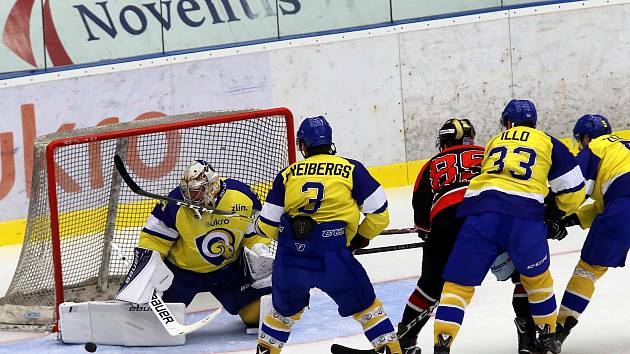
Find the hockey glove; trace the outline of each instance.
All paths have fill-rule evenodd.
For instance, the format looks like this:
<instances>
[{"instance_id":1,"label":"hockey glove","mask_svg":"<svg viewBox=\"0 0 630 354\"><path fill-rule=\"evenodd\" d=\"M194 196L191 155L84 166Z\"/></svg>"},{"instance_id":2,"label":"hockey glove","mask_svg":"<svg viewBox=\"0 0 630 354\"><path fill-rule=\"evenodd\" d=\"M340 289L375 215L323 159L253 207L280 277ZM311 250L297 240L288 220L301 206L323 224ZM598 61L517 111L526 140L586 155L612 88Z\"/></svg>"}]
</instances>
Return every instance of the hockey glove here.
<instances>
[{"instance_id":1,"label":"hockey glove","mask_svg":"<svg viewBox=\"0 0 630 354\"><path fill-rule=\"evenodd\" d=\"M421 229L417 229L417 234L420 239L424 241L427 241L429 238L430 232Z\"/></svg>"},{"instance_id":2,"label":"hockey glove","mask_svg":"<svg viewBox=\"0 0 630 354\"><path fill-rule=\"evenodd\" d=\"M562 240L567 236L568 232L562 220L555 221L553 220L546 220L545 223L547 227L547 236L546 234L547 239Z\"/></svg>"},{"instance_id":3,"label":"hockey glove","mask_svg":"<svg viewBox=\"0 0 630 354\"><path fill-rule=\"evenodd\" d=\"M247 273L252 281L252 287L256 289L266 288L271 286L271 282L273 267L274 257L267 245L261 243L257 243L253 245L251 249L244 247L244 256L247 269Z\"/></svg>"},{"instance_id":4,"label":"hockey glove","mask_svg":"<svg viewBox=\"0 0 630 354\"><path fill-rule=\"evenodd\" d=\"M578 214L573 213L562 219L561 222L565 227L568 227L577 225L579 226L580 225L580 221L578 216L576 215Z\"/></svg>"},{"instance_id":5,"label":"hockey glove","mask_svg":"<svg viewBox=\"0 0 630 354\"><path fill-rule=\"evenodd\" d=\"M352 252L356 251L357 249L361 249L367 247L369 244L370 240L364 237L357 233L352 239L350 243L349 247Z\"/></svg>"}]
</instances>

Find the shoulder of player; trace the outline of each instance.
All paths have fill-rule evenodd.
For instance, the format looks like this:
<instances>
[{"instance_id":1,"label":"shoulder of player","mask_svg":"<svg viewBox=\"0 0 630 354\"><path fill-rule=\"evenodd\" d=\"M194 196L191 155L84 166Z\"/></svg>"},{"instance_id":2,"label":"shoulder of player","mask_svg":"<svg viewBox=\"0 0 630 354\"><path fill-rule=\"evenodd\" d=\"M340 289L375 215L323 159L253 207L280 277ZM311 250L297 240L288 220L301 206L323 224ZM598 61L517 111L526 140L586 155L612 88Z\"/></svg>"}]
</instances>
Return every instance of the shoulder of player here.
<instances>
[{"instance_id":1,"label":"shoulder of player","mask_svg":"<svg viewBox=\"0 0 630 354\"><path fill-rule=\"evenodd\" d=\"M589 144L589 146L602 147L604 147L624 139L614 134L606 134L608 135L603 135L592 140Z\"/></svg>"},{"instance_id":2,"label":"shoulder of player","mask_svg":"<svg viewBox=\"0 0 630 354\"><path fill-rule=\"evenodd\" d=\"M352 159L336 155L331 155L321 154L313 156L307 158L296 162L292 164L279 173L285 175L290 174L292 170L296 168L297 165L304 164L315 164L328 163L346 165L359 166L364 168L363 164L357 160Z\"/></svg>"},{"instance_id":3,"label":"shoulder of player","mask_svg":"<svg viewBox=\"0 0 630 354\"><path fill-rule=\"evenodd\" d=\"M345 157L335 155L334 157L339 161L346 164L349 164L356 167L365 168L365 166L360 161L353 159Z\"/></svg>"},{"instance_id":4,"label":"shoulder of player","mask_svg":"<svg viewBox=\"0 0 630 354\"><path fill-rule=\"evenodd\" d=\"M178 186L169 192L168 196L171 198L178 200L185 200L182 189ZM181 206L175 203L168 202L167 206L166 206L165 210L168 210L172 212L177 212L181 207ZM160 202L160 204L164 203L165 202Z\"/></svg>"},{"instance_id":5,"label":"shoulder of player","mask_svg":"<svg viewBox=\"0 0 630 354\"><path fill-rule=\"evenodd\" d=\"M460 153L470 151L477 151L483 153L485 149L485 148L480 146L474 145L455 145L457 146L452 146L445 149L441 151L431 158L431 160L438 158L446 154L453 153Z\"/></svg>"},{"instance_id":6,"label":"shoulder of player","mask_svg":"<svg viewBox=\"0 0 630 354\"><path fill-rule=\"evenodd\" d=\"M226 187L225 194L230 193L239 193L245 195L249 199L258 199L258 198L249 185L245 183L235 179L227 178L222 180Z\"/></svg>"}]
</instances>

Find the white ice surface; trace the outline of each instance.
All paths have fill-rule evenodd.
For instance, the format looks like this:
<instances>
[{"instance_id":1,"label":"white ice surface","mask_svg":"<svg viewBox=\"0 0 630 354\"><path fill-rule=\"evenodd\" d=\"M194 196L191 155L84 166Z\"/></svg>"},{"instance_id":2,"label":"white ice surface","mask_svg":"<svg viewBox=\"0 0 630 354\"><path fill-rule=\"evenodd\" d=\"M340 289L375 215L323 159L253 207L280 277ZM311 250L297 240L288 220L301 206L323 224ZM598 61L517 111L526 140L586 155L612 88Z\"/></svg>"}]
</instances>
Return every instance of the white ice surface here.
<instances>
[{"instance_id":1,"label":"white ice surface","mask_svg":"<svg viewBox=\"0 0 630 354\"><path fill-rule=\"evenodd\" d=\"M630 313L626 299L630 298L630 272L626 267L609 270L597 284L594 298L563 348L563 354L630 354ZM493 354L516 353L516 339L511 302L512 285L508 282L498 282L490 275L476 291L475 297L467 310L463 326L452 349L452 353L478 353ZM360 332L359 326L351 320L337 317L334 306L325 295L317 292L312 296L311 308L307 310L303 318L295 327L284 354L314 354L329 353L330 344L336 343L368 349L369 344ZM387 310L395 323L399 320L406 301L420 272L422 249L413 249L358 257L376 284L377 295L383 299ZM221 353L242 354L255 352L255 338L240 335L241 328L238 318L224 314L222 318L209 325L207 330L189 336L187 344L181 347L163 348L134 348L99 346L97 353ZM567 282L579 257L579 250L586 235L585 231L572 227L565 241L550 241L551 254L551 270L555 280L556 297L559 302ZM53 339L54 335L28 334L0 332L0 353L86 353L81 346L63 345ZM390 201L391 228L408 227L412 225L412 211L410 207L411 187L405 187L386 190ZM0 282L0 294L8 287L19 253L19 247L0 247L0 263L2 275ZM397 243L418 242L414 235L382 236L371 243L373 247ZM433 320L421 331L419 343L425 354L432 353Z\"/></svg>"}]
</instances>

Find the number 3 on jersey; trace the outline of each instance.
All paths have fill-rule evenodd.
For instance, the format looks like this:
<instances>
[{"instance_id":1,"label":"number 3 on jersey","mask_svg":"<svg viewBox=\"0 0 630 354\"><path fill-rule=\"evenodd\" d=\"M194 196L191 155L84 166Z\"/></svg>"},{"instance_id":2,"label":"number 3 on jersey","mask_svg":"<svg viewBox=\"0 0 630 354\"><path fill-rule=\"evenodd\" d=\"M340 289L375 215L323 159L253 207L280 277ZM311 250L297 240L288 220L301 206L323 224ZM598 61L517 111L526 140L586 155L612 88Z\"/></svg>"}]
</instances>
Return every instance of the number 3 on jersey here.
<instances>
[{"instance_id":1,"label":"number 3 on jersey","mask_svg":"<svg viewBox=\"0 0 630 354\"><path fill-rule=\"evenodd\" d=\"M536 162L537 156L535 149L524 147L516 147L511 151L515 154L519 155L518 166L522 169L522 173L509 168L509 172L512 177L521 180L529 180L532 176L532 169ZM505 160L508 155L508 148L504 146L497 146L488 152L488 158L494 155L498 155L498 158L493 162L496 169L487 172L493 174L500 174L504 171L505 165ZM521 159L525 156L525 160Z\"/></svg>"},{"instance_id":2,"label":"number 3 on jersey","mask_svg":"<svg viewBox=\"0 0 630 354\"><path fill-rule=\"evenodd\" d=\"M299 212L307 214L314 214L321 207L324 196L324 185L319 182L307 182L302 185L301 191L308 194L312 195L314 189L315 193L315 197L308 198L308 205L303 207L298 208Z\"/></svg>"}]
</instances>

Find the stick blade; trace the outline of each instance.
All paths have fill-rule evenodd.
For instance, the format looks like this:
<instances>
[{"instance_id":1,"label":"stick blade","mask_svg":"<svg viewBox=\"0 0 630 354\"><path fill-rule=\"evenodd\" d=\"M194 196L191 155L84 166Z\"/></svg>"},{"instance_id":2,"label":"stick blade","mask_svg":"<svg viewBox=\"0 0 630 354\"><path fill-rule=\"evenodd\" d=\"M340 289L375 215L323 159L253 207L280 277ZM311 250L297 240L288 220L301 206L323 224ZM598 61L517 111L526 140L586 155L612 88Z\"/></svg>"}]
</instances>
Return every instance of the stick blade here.
<instances>
[{"instance_id":1,"label":"stick blade","mask_svg":"<svg viewBox=\"0 0 630 354\"><path fill-rule=\"evenodd\" d=\"M338 344L332 344L331 347L331 353L334 354L374 354L378 353L375 350L371 349L364 350L360 349L356 349L348 347Z\"/></svg>"}]
</instances>

